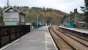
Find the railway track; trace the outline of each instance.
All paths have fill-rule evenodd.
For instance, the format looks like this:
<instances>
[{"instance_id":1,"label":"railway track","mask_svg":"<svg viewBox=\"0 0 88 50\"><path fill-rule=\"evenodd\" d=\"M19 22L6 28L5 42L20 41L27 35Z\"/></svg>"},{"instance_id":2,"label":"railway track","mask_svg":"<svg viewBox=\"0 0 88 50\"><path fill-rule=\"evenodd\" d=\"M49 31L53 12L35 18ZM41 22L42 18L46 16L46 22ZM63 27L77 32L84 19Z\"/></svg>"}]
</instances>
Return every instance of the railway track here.
<instances>
[{"instance_id":1,"label":"railway track","mask_svg":"<svg viewBox=\"0 0 88 50\"><path fill-rule=\"evenodd\" d=\"M88 41L83 39L84 38L80 38L71 34L69 33L71 32L67 32L59 30L58 31L58 27L54 26L49 29L52 36L58 48L58 50L88 50Z\"/></svg>"},{"instance_id":2,"label":"railway track","mask_svg":"<svg viewBox=\"0 0 88 50\"><path fill-rule=\"evenodd\" d=\"M86 46L86 47L88 47L88 39L84 37L77 35L77 33L75 34L71 32L69 32L68 30L67 31L66 30L64 30L66 32L60 31L61 32L64 33L67 36L79 42L80 43ZM67 32L67 33L66 33Z\"/></svg>"},{"instance_id":3,"label":"railway track","mask_svg":"<svg viewBox=\"0 0 88 50\"><path fill-rule=\"evenodd\" d=\"M68 34L70 34L78 38L82 39L86 41L88 41L88 36L81 35L79 35L84 33L77 33L71 32L65 29L60 28L60 30L58 27L58 31L65 33L68 32Z\"/></svg>"},{"instance_id":4,"label":"railway track","mask_svg":"<svg viewBox=\"0 0 88 50\"><path fill-rule=\"evenodd\" d=\"M52 37L55 42L56 46L57 46L58 50L73 50L72 47L69 46L67 42L62 39L61 37L57 36L53 30L52 29L48 30L50 31Z\"/></svg>"}]
</instances>

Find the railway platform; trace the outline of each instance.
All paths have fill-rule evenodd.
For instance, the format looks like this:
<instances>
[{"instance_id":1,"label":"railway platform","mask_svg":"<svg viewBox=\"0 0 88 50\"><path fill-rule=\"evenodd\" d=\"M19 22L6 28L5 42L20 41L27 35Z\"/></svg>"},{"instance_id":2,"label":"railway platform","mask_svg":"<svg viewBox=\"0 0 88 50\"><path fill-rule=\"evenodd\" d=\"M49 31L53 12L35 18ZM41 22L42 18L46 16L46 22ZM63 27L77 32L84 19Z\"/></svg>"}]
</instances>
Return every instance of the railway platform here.
<instances>
[{"instance_id":1,"label":"railway platform","mask_svg":"<svg viewBox=\"0 0 88 50\"><path fill-rule=\"evenodd\" d=\"M57 50L57 48L48 30L48 26L43 26L43 27L36 29L23 36L15 41L1 48L0 50Z\"/></svg>"},{"instance_id":2,"label":"railway platform","mask_svg":"<svg viewBox=\"0 0 88 50\"><path fill-rule=\"evenodd\" d=\"M69 28L64 26L60 26L58 27L70 30L75 31L82 33L88 34L88 29L84 29L74 28Z\"/></svg>"}]
</instances>

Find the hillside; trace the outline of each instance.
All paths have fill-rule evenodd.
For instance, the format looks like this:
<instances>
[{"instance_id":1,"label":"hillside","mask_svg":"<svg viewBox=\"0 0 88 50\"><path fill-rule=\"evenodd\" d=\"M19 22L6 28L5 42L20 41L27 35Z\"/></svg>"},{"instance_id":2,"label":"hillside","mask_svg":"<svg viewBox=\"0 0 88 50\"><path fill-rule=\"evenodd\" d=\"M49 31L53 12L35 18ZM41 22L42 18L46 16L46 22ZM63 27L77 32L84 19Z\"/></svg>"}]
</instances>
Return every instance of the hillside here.
<instances>
[{"instance_id":1,"label":"hillside","mask_svg":"<svg viewBox=\"0 0 88 50\"><path fill-rule=\"evenodd\" d=\"M66 13L62 12L62 11L48 8L47 9L43 8L32 7L31 9L30 7L28 11L26 11L26 22L32 22L32 23L37 21L37 16L38 18L38 20L41 21L43 20L45 23L49 22L47 23L58 24L59 23L61 19Z\"/></svg>"}]
</instances>

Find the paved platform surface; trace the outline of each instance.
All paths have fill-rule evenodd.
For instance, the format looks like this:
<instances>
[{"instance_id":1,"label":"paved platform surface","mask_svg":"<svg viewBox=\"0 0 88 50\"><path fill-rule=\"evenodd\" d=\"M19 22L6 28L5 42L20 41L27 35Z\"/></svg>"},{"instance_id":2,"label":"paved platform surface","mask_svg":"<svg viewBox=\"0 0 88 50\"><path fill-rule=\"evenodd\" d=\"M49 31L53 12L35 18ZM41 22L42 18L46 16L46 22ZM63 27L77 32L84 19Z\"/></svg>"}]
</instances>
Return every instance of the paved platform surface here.
<instances>
[{"instance_id":1,"label":"paved platform surface","mask_svg":"<svg viewBox=\"0 0 88 50\"><path fill-rule=\"evenodd\" d=\"M79 32L88 34L88 29L84 29L76 28L70 28L63 26L59 26L59 27L71 30Z\"/></svg>"},{"instance_id":2,"label":"paved platform surface","mask_svg":"<svg viewBox=\"0 0 88 50\"><path fill-rule=\"evenodd\" d=\"M31 32L25 35L19 39L8 45L0 49L3 50L57 50L57 49L54 43L50 34L48 30L48 26L44 26L38 29L34 30Z\"/></svg>"}]
</instances>

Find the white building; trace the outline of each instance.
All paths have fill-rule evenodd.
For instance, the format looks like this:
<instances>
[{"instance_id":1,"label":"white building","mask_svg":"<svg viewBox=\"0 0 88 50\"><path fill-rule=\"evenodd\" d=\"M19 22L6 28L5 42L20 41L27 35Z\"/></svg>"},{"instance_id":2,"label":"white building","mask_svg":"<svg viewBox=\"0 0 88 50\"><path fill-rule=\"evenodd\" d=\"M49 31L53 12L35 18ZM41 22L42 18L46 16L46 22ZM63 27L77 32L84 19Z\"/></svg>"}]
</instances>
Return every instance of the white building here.
<instances>
[{"instance_id":1,"label":"white building","mask_svg":"<svg viewBox=\"0 0 88 50\"><path fill-rule=\"evenodd\" d=\"M25 14L21 12L14 8L10 7L6 9L3 11L3 20L5 25L24 25L25 23L25 17L24 19L25 15Z\"/></svg>"}]
</instances>

